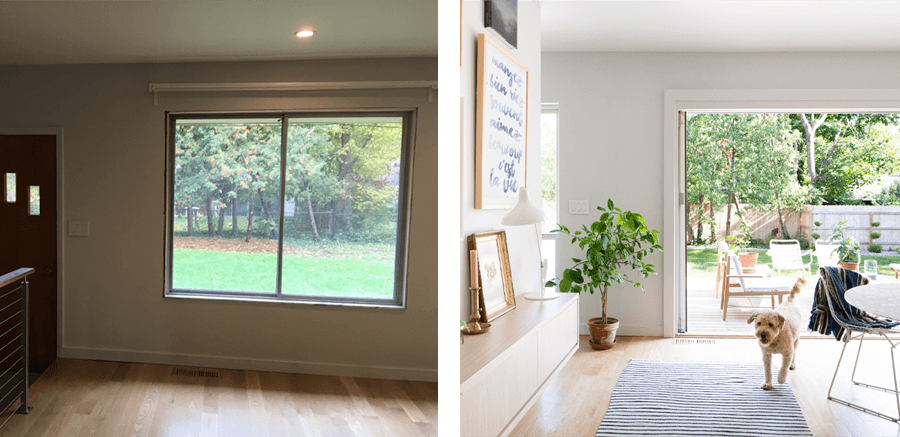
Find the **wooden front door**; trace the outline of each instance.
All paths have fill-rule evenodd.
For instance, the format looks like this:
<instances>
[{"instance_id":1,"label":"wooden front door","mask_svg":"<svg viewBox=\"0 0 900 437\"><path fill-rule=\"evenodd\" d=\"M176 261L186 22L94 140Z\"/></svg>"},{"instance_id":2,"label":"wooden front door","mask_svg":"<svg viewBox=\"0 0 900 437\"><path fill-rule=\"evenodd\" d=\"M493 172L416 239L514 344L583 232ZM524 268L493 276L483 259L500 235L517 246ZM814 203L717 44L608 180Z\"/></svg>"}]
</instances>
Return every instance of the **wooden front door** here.
<instances>
[{"instance_id":1,"label":"wooden front door","mask_svg":"<svg viewBox=\"0 0 900 437\"><path fill-rule=\"evenodd\" d=\"M57 230L56 136L52 135L0 135L0 275L24 267L33 267L36 273L28 277L30 283L29 322L29 368L31 372L41 373L56 359L57 341Z\"/></svg>"}]
</instances>

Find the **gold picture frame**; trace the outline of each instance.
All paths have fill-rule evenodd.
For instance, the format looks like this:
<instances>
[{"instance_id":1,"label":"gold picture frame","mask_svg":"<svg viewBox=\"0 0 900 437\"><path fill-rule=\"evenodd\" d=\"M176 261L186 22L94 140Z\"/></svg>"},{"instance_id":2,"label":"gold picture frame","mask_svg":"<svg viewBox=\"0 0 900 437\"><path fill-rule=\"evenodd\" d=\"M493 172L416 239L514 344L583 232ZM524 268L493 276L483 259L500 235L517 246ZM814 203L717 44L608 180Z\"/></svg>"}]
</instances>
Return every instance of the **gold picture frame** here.
<instances>
[{"instance_id":1,"label":"gold picture frame","mask_svg":"<svg viewBox=\"0 0 900 437\"><path fill-rule=\"evenodd\" d=\"M469 250L476 250L478 254L478 271L481 288L478 299L478 305L481 309L481 322L489 322L515 308L516 306L505 231L488 232L471 234L467 239Z\"/></svg>"}]
</instances>

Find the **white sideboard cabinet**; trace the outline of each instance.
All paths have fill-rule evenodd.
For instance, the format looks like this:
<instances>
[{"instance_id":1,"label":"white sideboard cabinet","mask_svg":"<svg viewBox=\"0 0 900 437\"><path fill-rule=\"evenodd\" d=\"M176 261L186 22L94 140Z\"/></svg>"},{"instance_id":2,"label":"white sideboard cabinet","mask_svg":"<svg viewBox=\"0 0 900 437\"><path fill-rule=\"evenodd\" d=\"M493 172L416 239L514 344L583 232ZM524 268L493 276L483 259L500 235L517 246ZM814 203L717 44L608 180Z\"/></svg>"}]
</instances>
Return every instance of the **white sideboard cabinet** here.
<instances>
[{"instance_id":1,"label":"white sideboard cabinet","mask_svg":"<svg viewBox=\"0 0 900 437\"><path fill-rule=\"evenodd\" d=\"M460 416L461 436L497 436L507 432L520 418L529 402L555 372L572 356L578 345L578 294L562 294L559 299L547 301L531 301L517 295L517 308L492 321L490 330L483 334L465 336L465 344L461 345Z\"/></svg>"}]
</instances>

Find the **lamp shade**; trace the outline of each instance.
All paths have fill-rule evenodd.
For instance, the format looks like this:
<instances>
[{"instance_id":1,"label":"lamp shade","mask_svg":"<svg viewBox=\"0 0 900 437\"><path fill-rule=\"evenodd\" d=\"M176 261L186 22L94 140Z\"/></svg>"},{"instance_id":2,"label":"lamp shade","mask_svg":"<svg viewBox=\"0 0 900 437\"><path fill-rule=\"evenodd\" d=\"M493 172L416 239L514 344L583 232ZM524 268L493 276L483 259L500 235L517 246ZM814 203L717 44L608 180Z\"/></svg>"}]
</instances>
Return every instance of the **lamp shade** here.
<instances>
[{"instance_id":1,"label":"lamp shade","mask_svg":"<svg viewBox=\"0 0 900 437\"><path fill-rule=\"evenodd\" d=\"M527 190L523 188L519 192L519 198L517 203L501 220L501 224L509 226L527 225L541 223L546 221L546 217L541 209L534 206L531 202Z\"/></svg>"}]
</instances>

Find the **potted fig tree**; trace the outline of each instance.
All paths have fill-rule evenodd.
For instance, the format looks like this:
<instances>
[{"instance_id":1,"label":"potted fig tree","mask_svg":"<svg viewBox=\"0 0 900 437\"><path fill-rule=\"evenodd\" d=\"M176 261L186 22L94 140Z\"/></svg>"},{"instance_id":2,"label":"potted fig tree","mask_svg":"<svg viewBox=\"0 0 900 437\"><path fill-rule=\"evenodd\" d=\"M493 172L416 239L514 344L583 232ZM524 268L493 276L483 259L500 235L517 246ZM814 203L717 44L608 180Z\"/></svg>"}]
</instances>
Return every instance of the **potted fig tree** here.
<instances>
[{"instance_id":1,"label":"potted fig tree","mask_svg":"<svg viewBox=\"0 0 900 437\"><path fill-rule=\"evenodd\" d=\"M839 245L836 250L839 258L840 267L848 270L857 271L859 263L860 247L859 243L851 237L847 237L839 241Z\"/></svg>"},{"instance_id":2,"label":"potted fig tree","mask_svg":"<svg viewBox=\"0 0 900 437\"><path fill-rule=\"evenodd\" d=\"M642 285L629 277L625 270L630 269L644 278L656 273L653 265L644 261L647 255L663 248L659 243L659 231L649 229L645 220L640 214L618 209L610 198L607 203L607 208L597 207L602 215L588 227L583 225L581 230L573 232L561 225L551 232L562 233L572 237L571 241L584 251L584 259L572 258L574 265L564 270L561 278L556 278L547 282L546 286L559 286L560 292L577 292L587 291L593 294L596 289L600 291L602 306L602 316L589 319L588 324L591 334L591 345L596 349L611 349L615 342L615 335L619 324L619 320L608 316L608 287L614 284L619 285L626 282L643 290Z\"/></svg>"},{"instance_id":3,"label":"potted fig tree","mask_svg":"<svg viewBox=\"0 0 900 437\"><path fill-rule=\"evenodd\" d=\"M844 233L849 229L846 221L842 221L834 228L828 240L834 247L833 251L841 268L856 271L858 270L860 247L859 243L852 237L845 237Z\"/></svg>"}]
</instances>

